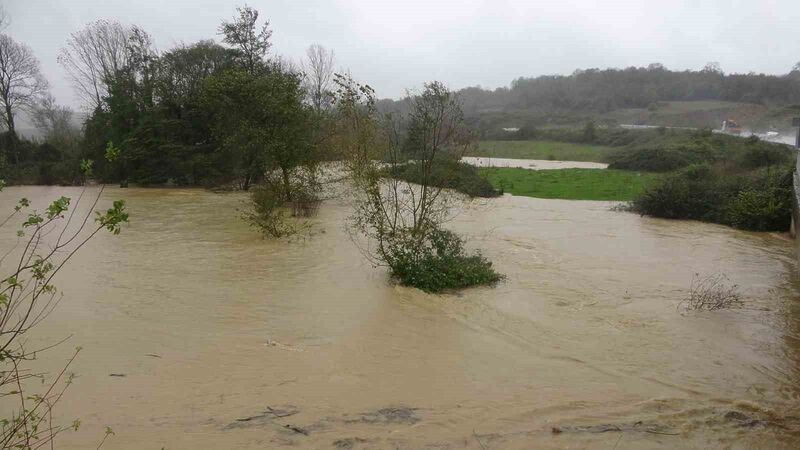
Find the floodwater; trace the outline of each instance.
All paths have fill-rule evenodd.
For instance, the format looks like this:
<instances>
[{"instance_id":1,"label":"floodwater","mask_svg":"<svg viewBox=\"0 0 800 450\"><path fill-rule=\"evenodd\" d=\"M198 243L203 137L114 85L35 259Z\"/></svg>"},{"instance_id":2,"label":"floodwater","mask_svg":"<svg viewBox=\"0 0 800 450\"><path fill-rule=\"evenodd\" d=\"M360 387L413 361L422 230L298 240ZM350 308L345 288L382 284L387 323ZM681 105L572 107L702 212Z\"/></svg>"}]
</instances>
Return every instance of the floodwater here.
<instances>
[{"instance_id":1,"label":"floodwater","mask_svg":"<svg viewBox=\"0 0 800 450\"><path fill-rule=\"evenodd\" d=\"M84 348L71 368L78 376L57 408L59 420L81 419L81 429L60 436L59 449L95 448L107 425L114 430L104 449L266 449L270 448L393 449L553 449L798 448L800 441L800 282L793 241L781 234L749 233L709 224L652 219L609 210L610 203L545 200L509 196L470 204L448 225L467 236L508 277L501 285L436 296L391 284L384 269L369 266L342 226L350 210L345 199L327 201L321 208L310 236L290 242L264 240L239 219L242 194L216 194L197 189L108 189L100 206L120 197L127 199L132 221L119 236L97 235L57 279L66 296L33 340L45 342L73 336L40 360L56 371L78 344ZM683 313L677 308L695 273L725 273L744 291L744 308L715 312ZM0 207L8 209L16 197L28 196L38 208L63 193L77 196L75 188L10 187L0 194Z\"/></svg>"},{"instance_id":2,"label":"floodwater","mask_svg":"<svg viewBox=\"0 0 800 450\"><path fill-rule=\"evenodd\" d=\"M606 169L609 164L592 162L566 161L544 160L521 159L482 157L462 157L460 161L479 167L503 167L522 168L534 170L568 169L573 168L596 169Z\"/></svg>"}]
</instances>

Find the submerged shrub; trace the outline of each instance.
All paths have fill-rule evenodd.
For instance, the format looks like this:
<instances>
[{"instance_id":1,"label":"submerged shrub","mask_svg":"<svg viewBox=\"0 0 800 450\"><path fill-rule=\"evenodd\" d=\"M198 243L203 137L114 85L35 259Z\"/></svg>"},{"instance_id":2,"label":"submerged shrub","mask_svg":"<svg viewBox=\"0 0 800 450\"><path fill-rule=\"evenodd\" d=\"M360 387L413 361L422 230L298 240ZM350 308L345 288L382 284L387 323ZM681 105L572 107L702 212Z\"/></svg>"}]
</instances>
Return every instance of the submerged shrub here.
<instances>
[{"instance_id":1,"label":"submerged shrub","mask_svg":"<svg viewBox=\"0 0 800 450\"><path fill-rule=\"evenodd\" d=\"M659 183L645 190L633 203L634 209L644 215L675 219L713 220L717 212L717 207L721 201L719 197L722 193L720 189L710 186L711 170L707 165L692 166L681 172L667 176Z\"/></svg>"},{"instance_id":2,"label":"submerged shrub","mask_svg":"<svg viewBox=\"0 0 800 450\"><path fill-rule=\"evenodd\" d=\"M410 230L405 230L388 237L383 244L384 259L391 271L391 275L403 285L415 287L428 292L438 292L449 289L456 289L479 285L491 284L500 280L504 277L493 270L492 263L479 253L468 253L464 248L464 240L451 231L434 228L426 232L424 236L418 236Z\"/></svg>"},{"instance_id":3,"label":"submerged shrub","mask_svg":"<svg viewBox=\"0 0 800 450\"><path fill-rule=\"evenodd\" d=\"M791 171L766 170L761 173L757 173L753 182L748 188L739 192L728 204L726 210L727 223L737 228L762 231L781 231L789 229L791 222L791 213L793 189Z\"/></svg>"},{"instance_id":4,"label":"submerged shrub","mask_svg":"<svg viewBox=\"0 0 800 450\"><path fill-rule=\"evenodd\" d=\"M666 177L659 183L645 190L633 203L632 208L640 214L673 219L690 219L714 222L752 231L787 231L790 225L792 203L792 166L777 166L751 172L731 173L721 168L707 165L695 165Z\"/></svg>"},{"instance_id":5,"label":"submerged shrub","mask_svg":"<svg viewBox=\"0 0 800 450\"><path fill-rule=\"evenodd\" d=\"M728 277L723 274L718 274L702 276L694 274L690 288L689 296L678 304L687 310L715 310L734 307L741 304L741 298L738 285L731 285Z\"/></svg>"},{"instance_id":6,"label":"submerged shrub","mask_svg":"<svg viewBox=\"0 0 800 450\"><path fill-rule=\"evenodd\" d=\"M290 235L296 233L297 229L291 221L290 212L285 206L285 202L280 192L272 185L264 184L255 187L251 189L250 195L252 206L252 211L245 213L244 217L251 225L259 230L266 235L274 238L278 238Z\"/></svg>"},{"instance_id":7,"label":"submerged shrub","mask_svg":"<svg viewBox=\"0 0 800 450\"><path fill-rule=\"evenodd\" d=\"M680 131L659 129L654 132L637 132L637 136L622 134L628 140L619 140L609 141L609 145L623 145L628 146L609 157L610 169L638 170L662 172L680 169L694 164L723 162L734 167L747 170L786 163L794 153L785 145L761 141L756 137L744 139L739 137L712 133L706 129L690 133Z\"/></svg>"},{"instance_id":8,"label":"submerged shrub","mask_svg":"<svg viewBox=\"0 0 800 450\"><path fill-rule=\"evenodd\" d=\"M314 168L297 168L286 173L275 171L266 175L262 183L250 189L250 199L251 209L243 215L250 225L258 229L266 236L274 238L279 238L295 234L308 225L295 219L299 217L311 217L316 213L321 202L320 195L321 187Z\"/></svg>"}]
</instances>

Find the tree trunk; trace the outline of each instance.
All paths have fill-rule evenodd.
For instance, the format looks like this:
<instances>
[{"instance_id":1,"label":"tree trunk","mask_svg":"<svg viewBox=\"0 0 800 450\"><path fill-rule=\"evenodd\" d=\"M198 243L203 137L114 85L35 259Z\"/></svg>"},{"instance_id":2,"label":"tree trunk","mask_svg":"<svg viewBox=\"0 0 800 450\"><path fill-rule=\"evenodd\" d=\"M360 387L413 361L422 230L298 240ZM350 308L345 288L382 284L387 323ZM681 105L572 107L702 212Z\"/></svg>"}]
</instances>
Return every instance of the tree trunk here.
<instances>
[{"instance_id":1,"label":"tree trunk","mask_svg":"<svg viewBox=\"0 0 800 450\"><path fill-rule=\"evenodd\" d=\"M14 118L13 113L11 106L7 104L5 108L6 110L6 124L9 132L15 137L17 136L16 134Z\"/></svg>"},{"instance_id":2,"label":"tree trunk","mask_svg":"<svg viewBox=\"0 0 800 450\"><path fill-rule=\"evenodd\" d=\"M282 173L284 188L284 193L286 201L290 201L292 200L291 189L288 170L282 166L281 171L282 169Z\"/></svg>"},{"instance_id":3,"label":"tree trunk","mask_svg":"<svg viewBox=\"0 0 800 450\"><path fill-rule=\"evenodd\" d=\"M10 161L14 164L19 164L19 154L18 137L16 133L13 112L11 106L6 103L5 109L6 111L6 124L8 131L10 134L10 139L8 140L10 147L7 151Z\"/></svg>"}]
</instances>

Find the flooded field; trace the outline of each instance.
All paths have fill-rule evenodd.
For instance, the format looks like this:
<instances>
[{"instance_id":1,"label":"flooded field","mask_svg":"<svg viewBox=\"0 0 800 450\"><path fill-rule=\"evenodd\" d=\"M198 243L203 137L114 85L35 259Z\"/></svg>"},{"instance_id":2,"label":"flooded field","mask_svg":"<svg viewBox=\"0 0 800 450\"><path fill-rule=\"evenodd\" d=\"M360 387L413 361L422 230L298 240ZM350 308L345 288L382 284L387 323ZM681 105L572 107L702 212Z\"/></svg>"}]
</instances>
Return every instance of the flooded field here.
<instances>
[{"instance_id":1,"label":"flooded field","mask_svg":"<svg viewBox=\"0 0 800 450\"><path fill-rule=\"evenodd\" d=\"M84 349L71 369L78 375L57 412L64 421L81 418L82 427L59 438L61 449L95 448L107 425L115 431L104 449L368 448L372 449L689 448L797 448L800 441L800 285L794 243L785 235L743 232L704 223L651 219L609 210L611 203L546 200L510 196L472 203L449 224L489 257L508 279L496 287L436 296L390 284L385 270L368 265L342 226L351 209L345 200L331 200L322 206L312 236L290 243L264 240L239 219L243 195L179 189L110 189L103 201L121 197L128 200L132 223L118 237L98 235L57 280L66 297L34 339L47 342L73 336L47 355L53 370L63 364L76 345ZM725 273L743 289L745 304L741 309L685 314L676 308L695 274ZM0 207L8 210L16 198L27 195L40 210L51 199L76 188L7 188L0 196Z\"/></svg>"}]
</instances>

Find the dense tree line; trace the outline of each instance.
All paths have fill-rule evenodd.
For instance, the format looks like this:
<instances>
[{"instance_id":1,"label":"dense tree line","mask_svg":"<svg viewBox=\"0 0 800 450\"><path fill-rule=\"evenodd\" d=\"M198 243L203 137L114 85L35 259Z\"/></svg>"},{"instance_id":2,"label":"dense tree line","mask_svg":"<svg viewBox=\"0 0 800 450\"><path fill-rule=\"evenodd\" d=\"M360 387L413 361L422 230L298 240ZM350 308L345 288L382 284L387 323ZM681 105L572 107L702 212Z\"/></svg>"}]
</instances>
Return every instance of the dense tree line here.
<instances>
[{"instance_id":1,"label":"dense tree line","mask_svg":"<svg viewBox=\"0 0 800 450\"><path fill-rule=\"evenodd\" d=\"M97 169L104 177L143 184L174 183L188 185L212 185L229 184L246 189L259 182L269 170L281 170L288 184L288 174L297 166L308 161L313 139L311 126L312 110L303 87L304 74L277 59L269 56L271 30L266 22L258 25L258 11L245 7L233 21L222 23L219 31L227 48L208 40L182 46L160 54L154 50L148 35L135 27L128 31L125 64L106 85L108 93L86 123L86 147L99 162L110 141L121 155L113 166L103 165Z\"/></svg>"},{"instance_id":2,"label":"dense tree line","mask_svg":"<svg viewBox=\"0 0 800 450\"><path fill-rule=\"evenodd\" d=\"M39 64L28 47L0 34L0 68L12 56L16 71L5 70L23 81L0 79L0 95L6 132L0 138L0 172L12 183L77 183L81 159L94 161L93 174L102 181L123 183L225 186L248 189L274 170L281 173L283 197L290 198L290 178L295 168L312 163L311 155L320 148L321 122L330 105L329 87L333 69L333 54L318 45L310 47L304 71L270 54L272 31L254 8L243 7L232 21L224 21L217 30L223 44L205 40L162 51L157 50L149 34L137 26L125 26L115 21L99 20L72 34L59 55L59 61L65 69L89 113L81 129L75 126L73 110L59 105L46 92L47 83L41 75ZM14 117L24 111L33 117L41 136L34 141L19 137L13 125ZM106 161L108 152L117 156L113 163Z\"/></svg>"},{"instance_id":3,"label":"dense tree line","mask_svg":"<svg viewBox=\"0 0 800 450\"><path fill-rule=\"evenodd\" d=\"M541 76L528 78L522 77L513 81L510 87L491 90L472 87L461 90L460 94L464 102L465 113L469 115L513 109L549 111L605 112L620 108L648 108L661 101L717 100L764 104L800 104L800 64L789 73L782 76L759 74L724 74L716 64L710 64L700 71L672 71L659 64L652 64L645 68L632 67L624 69L595 69L579 70L570 75Z\"/></svg>"}]
</instances>

